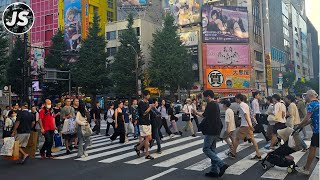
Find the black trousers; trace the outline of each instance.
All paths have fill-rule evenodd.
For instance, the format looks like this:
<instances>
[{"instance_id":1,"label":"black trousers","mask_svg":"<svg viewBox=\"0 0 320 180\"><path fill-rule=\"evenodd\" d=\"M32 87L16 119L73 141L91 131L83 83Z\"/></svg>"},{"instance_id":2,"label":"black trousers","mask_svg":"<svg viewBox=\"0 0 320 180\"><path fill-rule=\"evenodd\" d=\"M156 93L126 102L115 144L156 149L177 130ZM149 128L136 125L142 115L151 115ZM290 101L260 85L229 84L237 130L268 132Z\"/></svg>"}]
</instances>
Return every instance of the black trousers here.
<instances>
[{"instance_id":1,"label":"black trousers","mask_svg":"<svg viewBox=\"0 0 320 180\"><path fill-rule=\"evenodd\" d=\"M159 151L161 150L161 140L159 134L160 129L158 127L154 126L152 126L152 139L155 140L156 140L158 148L157 146L157 150Z\"/></svg>"},{"instance_id":2,"label":"black trousers","mask_svg":"<svg viewBox=\"0 0 320 180\"><path fill-rule=\"evenodd\" d=\"M94 128L92 129L94 133L95 131L97 135L98 134L100 133L101 123L101 119L96 119Z\"/></svg>"},{"instance_id":3,"label":"black trousers","mask_svg":"<svg viewBox=\"0 0 320 180\"><path fill-rule=\"evenodd\" d=\"M263 119L264 117L260 114L256 114L256 119L258 124L255 126L255 133L262 133L266 140L267 141L271 140L269 139L263 126Z\"/></svg>"},{"instance_id":4,"label":"black trousers","mask_svg":"<svg viewBox=\"0 0 320 180\"><path fill-rule=\"evenodd\" d=\"M107 123L106 136L109 132L110 126L111 124L112 126L115 131L115 122L109 123L108 121Z\"/></svg>"},{"instance_id":5,"label":"black trousers","mask_svg":"<svg viewBox=\"0 0 320 180\"><path fill-rule=\"evenodd\" d=\"M116 140L117 137L120 136L120 143L124 143L125 141L125 132L119 132L115 130L114 134L109 138L113 141Z\"/></svg>"},{"instance_id":6,"label":"black trousers","mask_svg":"<svg viewBox=\"0 0 320 180\"><path fill-rule=\"evenodd\" d=\"M53 145L54 137L54 131L52 130L48 131L47 131L43 134L45 138L45 141L40 151L40 154L43 155L46 153L46 156L51 156L51 149Z\"/></svg>"},{"instance_id":7,"label":"black trousers","mask_svg":"<svg viewBox=\"0 0 320 180\"><path fill-rule=\"evenodd\" d=\"M162 125L164 127L167 134L169 135L173 134L172 133L169 128L167 122L168 121L164 118L161 119L161 124L159 128L159 135L162 140L163 136L161 132Z\"/></svg>"}]
</instances>

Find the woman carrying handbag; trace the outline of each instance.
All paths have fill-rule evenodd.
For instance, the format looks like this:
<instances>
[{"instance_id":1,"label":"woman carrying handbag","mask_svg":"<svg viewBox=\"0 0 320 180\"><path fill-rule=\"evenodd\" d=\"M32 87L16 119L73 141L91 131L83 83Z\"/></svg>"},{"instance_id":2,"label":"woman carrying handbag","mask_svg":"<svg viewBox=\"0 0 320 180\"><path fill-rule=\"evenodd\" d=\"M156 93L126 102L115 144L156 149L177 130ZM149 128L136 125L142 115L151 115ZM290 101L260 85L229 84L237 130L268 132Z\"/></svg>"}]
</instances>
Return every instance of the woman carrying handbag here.
<instances>
[{"instance_id":1,"label":"woman carrying handbag","mask_svg":"<svg viewBox=\"0 0 320 180\"><path fill-rule=\"evenodd\" d=\"M194 111L196 111L193 107L191 103L192 103L190 98L186 99L186 103L183 108L184 115L183 113L182 117L182 121L186 121L186 125L185 126L182 130L183 131L188 131L190 129L191 132L193 137L196 137L196 135L194 131L193 126L191 119L193 118L191 113Z\"/></svg>"},{"instance_id":2,"label":"woman carrying handbag","mask_svg":"<svg viewBox=\"0 0 320 180\"><path fill-rule=\"evenodd\" d=\"M76 120L78 127L77 135L78 137L78 157L83 158L88 157L88 153L86 151L87 148L90 143L90 137L92 133L89 122L87 121L86 114L86 110L84 105L80 103L79 107L79 111L78 111L76 116ZM85 143L84 145L82 144Z\"/></svg>"}]
</instances>

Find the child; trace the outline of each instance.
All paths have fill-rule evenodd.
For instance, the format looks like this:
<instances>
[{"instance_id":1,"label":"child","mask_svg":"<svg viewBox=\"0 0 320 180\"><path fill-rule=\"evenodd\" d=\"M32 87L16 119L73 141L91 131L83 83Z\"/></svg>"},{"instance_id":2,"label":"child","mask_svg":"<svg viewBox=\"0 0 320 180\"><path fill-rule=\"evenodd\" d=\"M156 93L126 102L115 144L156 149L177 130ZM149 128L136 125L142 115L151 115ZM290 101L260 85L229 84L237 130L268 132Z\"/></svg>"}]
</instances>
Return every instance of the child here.
<instances>
[{"instance_id":1,"label":"child","mask_svg":"<svg viewBox=\"0 0 320 180\"><path fill-rule=\"evenodd\" d=\"M226 110L225 115L225 120L223 125L223 129L221 134L221 138L225 141L226 141L230 148L230 152L231 150L232 152L234 139L233 136L233 132L235 131L236 127L235 123L234 114L233 110L230 108L231 104L231 102L227 100L226 100L222 102L223 106L224 109Z\"/></svg>"}]
</instances>

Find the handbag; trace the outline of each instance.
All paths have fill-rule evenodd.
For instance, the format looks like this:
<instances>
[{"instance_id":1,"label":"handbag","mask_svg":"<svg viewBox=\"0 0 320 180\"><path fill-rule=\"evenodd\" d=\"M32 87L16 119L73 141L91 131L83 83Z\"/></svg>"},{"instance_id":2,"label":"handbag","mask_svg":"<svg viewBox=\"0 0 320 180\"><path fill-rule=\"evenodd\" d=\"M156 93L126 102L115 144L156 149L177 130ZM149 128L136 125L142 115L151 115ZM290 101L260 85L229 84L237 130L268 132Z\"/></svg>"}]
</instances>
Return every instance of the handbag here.
<instances>
[{"instance_id":1,"label":"handbag","mask_svg":"<svg viewBox=\"0 0 320 180\"><path fill-rule=\"evenodd\" d=\"M2 156L12 156L13 152L14 145L15 141L15 138L13 137L8 137L4 138L4 143L1 149L0 154Z\"/></svg>"},{"instance_id":2,"label":"handbag","mask_svg":"<svg viewBox=\"0 0 320 180\"><path fill-rule=\"evenodd\" d=\"M59 133L55 133L54 137L55 147L62 147L62 143L60 134Z\"/></svg>"},{"instance_id":3,"label":"handbag","mask_svg":"<svg viewBox=\"0 0 320 180\"><path fill-rule=\"evenodd\" d=\"M93 132L89 125L83 125L85 126L81 126L81 132L84 137L88 137L92 135Z\"/></svg>"},{"instance_id":4,"label":"handbag","mask_svg":"<svg viewBox=\"0 0 320 180\"><path fill-rule=\"evenodd\" d=\"M64 122L63 128L62 131L63 134L75 134L76 132L76 123L75 119L66 119Z\"/></svg>"},{"instance_id":5,"label":"handbag","mask_svg":"<svg viewBox=\"0 0 320 180\"><path fill-rule=\"evenodd\" d=\"M190 121L191 120L190 113L186 114L188 113L183 113L182 116L182 121ZM187 105L187 107L189 113L189 109Z\"/></svg>"}]
</instances>

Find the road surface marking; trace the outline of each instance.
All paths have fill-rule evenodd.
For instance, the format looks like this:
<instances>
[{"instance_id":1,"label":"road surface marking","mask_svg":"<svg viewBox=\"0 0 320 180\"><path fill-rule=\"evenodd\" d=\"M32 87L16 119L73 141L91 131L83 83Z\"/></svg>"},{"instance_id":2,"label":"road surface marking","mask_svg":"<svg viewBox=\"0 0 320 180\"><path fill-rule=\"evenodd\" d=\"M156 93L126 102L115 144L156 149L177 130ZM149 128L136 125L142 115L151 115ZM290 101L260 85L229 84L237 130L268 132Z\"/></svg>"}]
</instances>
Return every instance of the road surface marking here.
<instances>
[{"instance_id":1,"label":"road surface marking","mask_svg":"<svg viewBox=\"0 0 320 180\"><path fill-rule=\"evenodd\" d=\"M203 143L203 139L196 141L190 143L175 147L168 149L162 151L162 154L159 154L155 153L151 155L155 158L159 158L176 152L192 147ZM128 164L141 164L149 161L150 160L146 160L144 157L140 157L142 158L135 159L131 161L125 162Z\"/></svg>"},{"instance_id":2,"label":"road surface marking","mask_svg":"<svg viewBox=\"0 0 320 180\"><path fill-rule=\"evenodd\" d=\"M146 179L144 180L153 180L165 175L174 171L178 169L176 168L171 168L167 170L153 176Z\"/></svg>"},{"instance_id":3,"label":"road surface marking","mask_svg":"<svg viewBox=\"0 0 320 180\"><path fill-rule=\"evenodd\" d=\"M121 160L132 156L136 156L137 155L135 151L131 152L128 153L124 154L123 154L109 158L99 161L99 162L104 163L109 163ZM191 140L191 138L181 138L183 139L179 139L165 143L161 146L164 147L177 144L188 140ZM174 138L181 137L179 136L174 136L176 137L172 137Z\"/></svg>"},{"instance_id":4,"label":"road surface marking","mask_svg":"<svg viewBox=\"0 0 320 180\"><path fill-rule=\"evenodd\" d=\"M117 149L110 151L101 153L92 155L89 154L89 156L84 158L79 158L75 160L83 161L87 161L98 158L111 155L117 153L129 150L132 150L133 152L133 147L131 146L127 146L119 149ZM136 140L131 142L127 144L124 145L128 145L133 144L139 141L140 140ZM165 140L171 138L169 137L164 137L166 138L162 138ZM87 153L92 153L89 151L87 151ZM118 144L121 146L124 144ZM117 147L119 147L118 145ZM110 149L109 147L108 149ZM106 150L105 148L104 150Z\"/></svg>"},{"instance_id":5,"label":"road surface marking","mask_svg":"<svg viewBox=\"0 0 320 180\"><path fill-rule=\"evenodd\" d=\"M202 148L195 150L181 155L165 161L159 163L152 166L163 167L170 167L177 164L182 162L199 155L203 154ZM227 144L220 141L216 144L216 148L220 147L224 145L226 145Z\"/></svg>"},{"instance_id":6,"label":"road surface marking","mask_svg":"<svg viewBox=\"0 0 320 180\"><path fill-rule=\"evenodd\" d=\"M318 160L317 164L314 169L309 179L310 180L319 180L319 162Z\"/></svg>"},{"instance_id":7,"label":"road surface marking","mask_svg":"<svg viewBox=\"0 0 320 180\"><path fill-rule=\"evenodd\" d=\"M287 167L279 167L275 166L275 167L270 169L263 174L262 177L262 178L275 179L281 180L285 179L288 174L287 169ZM298 151L290 155L294 157L294 161L297 162L307 153L305 152ZM310 144L310 141L306 141L307 146L311 145Z\"/></svg>"},{"instance_id":8,"label":"road surface marking","mask_svg":"<svg viewBox=\"0 0 320 180\"><path fill-rule=\"evenodd\" d=\"M198 171L202 171L210 167L211 167L211 160L208 158L205 159L197 163L186 168L184 169ZM229 149L226 150L217 154L218 157L222 160L226 159L227 158L229 157L224 153L230 152L229 151ZM238 154L241 151L250 147L253 147L251 146L239 146L239 148L237 150ZM264 139L256 139L257 143L258 143Z\"/></svg>"}]
</instances>

